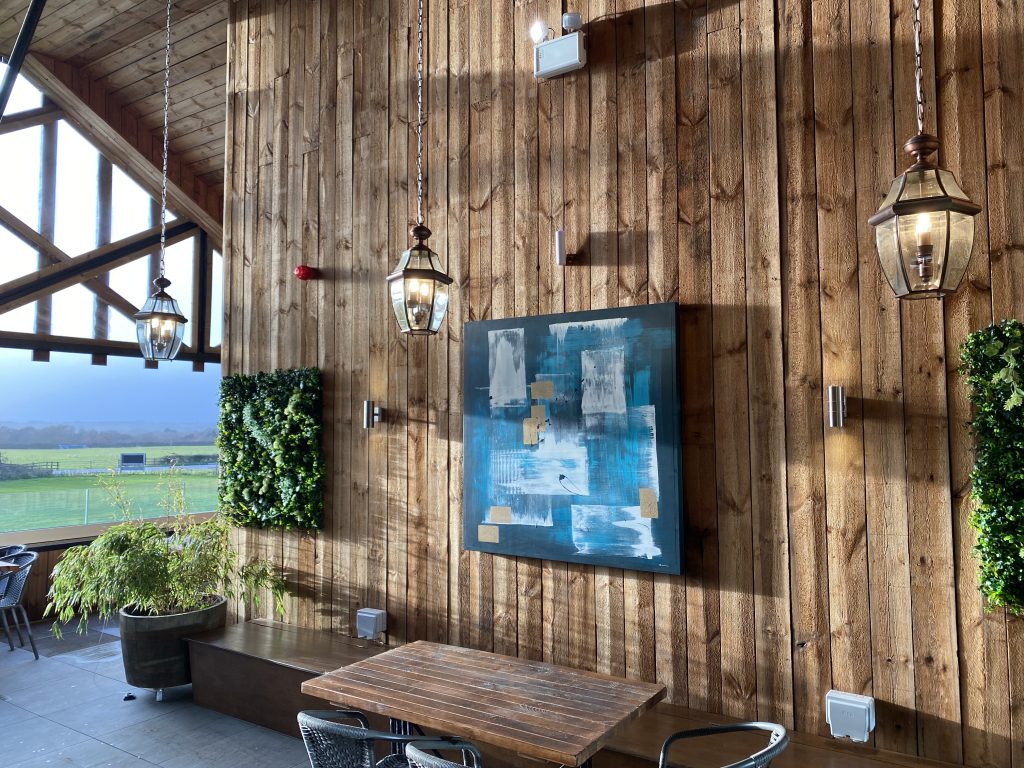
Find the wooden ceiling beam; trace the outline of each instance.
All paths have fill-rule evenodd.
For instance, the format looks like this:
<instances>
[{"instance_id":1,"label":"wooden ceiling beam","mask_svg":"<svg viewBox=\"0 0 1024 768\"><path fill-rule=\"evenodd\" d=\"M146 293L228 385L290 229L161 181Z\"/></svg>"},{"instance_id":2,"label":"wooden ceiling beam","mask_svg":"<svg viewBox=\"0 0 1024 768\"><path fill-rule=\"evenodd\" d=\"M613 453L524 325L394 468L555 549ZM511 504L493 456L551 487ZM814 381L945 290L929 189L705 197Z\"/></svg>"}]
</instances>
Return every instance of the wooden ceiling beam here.
<instances>
[{"instance_id":1,"label":"wooden ceiling beam","mask_svg":"<svg viewBox=\"0 0 1024 768\"><path fill-rule=\"evenodd\" d=\"M31 54L24 62L23 74L54 101L64 112L66 117L112 162L116 164L153 196L159 198L163 173L117 131L107 123L88 105L84 102L55 74ZM222 225L190 195L172 182L168 182L168 206L184 217L193 221L205 230L216 247L220 249L223 237Z\"/></svg>"},{"instance_id":2,"label":"wooden ceiling beam","mask_svg":"<svg viewBox=\"0 0 1024 768\"><path fill-rule=\"evenodd\" d=\"M71 263L73 258L0 205L0 224L17 237L31 247L46 254L59 263ZM95 294L102 300L134 322L134 314L138 312L138 308L104 283L96 279L91 279L81 282L84 286Z\"/></svg>"},{"instance_id":3,"label":"wooden ceiling beam","mask_svg":"<svg viewBox=\"0 0 1024 768\"><path fill-rule=\"evenodd\" d=\"M123 357L140 357L139 343L110 340L103 340L6 331L0 331L0 347L36 351L59 352L85 354L98 354ZM203 363L220 363L220 347L208 349L197 352L183 344L175 359Z\"/></svg>"},{"instance_id":4,"label":"wooden ceiling beam","mask_svg":"<svg viewBox=\"0 0 1024 768\"><path fill-rule=\"evenodd\" d=\"M63 117L63 111L57 107L51 105L23 111L6 116L0 124L0 135L57 121Z\"/></svg>"},{"instance_id":5,"label":"wooden ceiling beam","mask_svg":"<svg viewBox=\"0 0 1024 768\"><path fill-rule=\"evenodd\" d=\"M90 251L69 261L43 268L36 272L0 285L0 314L32 302L42 297L92 278L147 255L160 243L160 227L156 226L126 238ZM166 244L170 245L193 236L197 233L198 227L190 221L174 221L167 225Z\"/></svg>"}]
</instances>

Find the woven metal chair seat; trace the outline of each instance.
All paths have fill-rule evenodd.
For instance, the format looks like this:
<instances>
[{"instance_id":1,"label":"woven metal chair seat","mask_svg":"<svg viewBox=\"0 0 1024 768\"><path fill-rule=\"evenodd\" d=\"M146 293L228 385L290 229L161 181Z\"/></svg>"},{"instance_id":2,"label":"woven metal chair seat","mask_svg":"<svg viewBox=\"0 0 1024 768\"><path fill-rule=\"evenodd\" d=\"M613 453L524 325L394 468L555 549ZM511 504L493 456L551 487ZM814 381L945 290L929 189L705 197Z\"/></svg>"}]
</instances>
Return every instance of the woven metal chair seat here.
<instances>
[{"instance_id":1,"label":"woven metal chair seat","mask_svg":"<svg viewBox=\"0 0 1024 768\"><path fill-rule=\"evenodd\" d=\"M424 740L423 736L402 735L370 730L366 716L359 711L306 711L298 713L298 724L311 764L311 768L406 768L409 764L405 755L399 752L386 756L377 763L373 748L379 743L391 744L393 750L400 750L411 740ZM340 722L346 720L356 724Z\"/></svg>"},{"instance_id":2,"label":"woven metal chair seat","mask_svg":"<svg viewBox=\"0 0 1024 768\"><path fill-rule=\"evenodd\" d=\"M482 758L478 749L470 742L459 740L425 740L421 738L416 741L407 745L405 749L410 768L465 768L469 766L473 768L482 768ZM461 755L462 762L454 762L425 750L459 751Z\"/></svg>"},{"instance_id":3,"label":"woven metal chair seat","mask_svg":"<svg viewBox=\"0 0 1024 768\"><path fill-rule=\"evenodd\" d=\"M768 746L753 754L721 768L767 768L771 763L788 745L789 738L786 728L779 724L764 722L742 722L731 724L717 725L677 732L665 740L660 753L659 768L668 768L668 756L670 748L675 742L683 739L734 733L744 731L763 731L769 734Z\"/></svg>"}]
</instances>

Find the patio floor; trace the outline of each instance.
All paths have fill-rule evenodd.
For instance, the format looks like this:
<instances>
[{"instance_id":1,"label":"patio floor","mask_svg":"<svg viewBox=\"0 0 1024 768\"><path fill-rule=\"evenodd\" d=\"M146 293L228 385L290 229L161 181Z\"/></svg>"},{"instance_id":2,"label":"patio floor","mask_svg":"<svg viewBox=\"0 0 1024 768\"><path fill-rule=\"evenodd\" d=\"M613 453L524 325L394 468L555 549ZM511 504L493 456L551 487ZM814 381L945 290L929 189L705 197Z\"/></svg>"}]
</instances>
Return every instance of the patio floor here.
<instances>
[{"instance_id":1,"label":"patio floor","mask_svg":"<svg viewBox=\"0 0 1024 768\"><path fill-rule=\"evenodd\" d=\"M45 766L136 768L189 768L246 766L250 768L308 768L309 763L301 740L196 706L192 701L190 686L167 690L164 701L156 702L154 691L134 688L125 683L116 631L91 628L84 636L65 631L62 641L50 636L47 625L34 625L41 659L35 660L28 647L11 652L0 637L0 750L5 768L35 768ZM129 691L135 695L134 700L123 700Z\"/></svg>"}]
</instances>

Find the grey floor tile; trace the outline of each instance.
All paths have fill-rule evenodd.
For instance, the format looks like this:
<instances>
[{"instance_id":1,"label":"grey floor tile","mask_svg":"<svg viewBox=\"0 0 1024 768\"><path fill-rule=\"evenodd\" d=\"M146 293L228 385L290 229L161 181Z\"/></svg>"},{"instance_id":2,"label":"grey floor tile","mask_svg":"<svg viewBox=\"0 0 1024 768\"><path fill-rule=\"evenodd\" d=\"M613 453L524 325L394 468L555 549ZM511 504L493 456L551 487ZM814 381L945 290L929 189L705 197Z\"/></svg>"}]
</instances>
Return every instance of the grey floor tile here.
<instances>
[{"instance_id":1,"label":"grey floor tile","mask_svg":"<svg viewBox=\"0 0 1024 768\"><path fill-rule=\"evenodd\" d=\"M117 688L113 693L88 702L84 705L79 704L46 714L49 719L94 737L100 737L106 734L159 717L164 716L176 709L192 705L186 700L157 702L152 691L136 691L134 700L124 701L124 693L129 689L121 683L117 683Z\"/></svg>"},{"instance_id":2,"label":"grey floor tile","mask_svg":"<svg viewBox=\"0 0 1024 768\"><path fill-rule=\"evenodd\" d=\"M51 685L41 685L35 684L20 687L10 693L5 693L4 697L7 701L39 715L45 715L66 709L71 706L92 706L102 710L120 700L125 692L125 683L64 665L60 665L65 673Z\"/></svg>"},{"instance_id":3,"label":"grey floor tile","mask_svg":"<svg viewBox=\"0 0 1024 768\"><path fill-rule=\"evenodd\" d=\"M34 717L33 713L30 712L5 701L0 701L0 731L15 724Z\"/></svg>"},{"instance_id":4,"label":"grey floor tile","mask_svg":"<svg viewBox=\"0 0 1024 768\"><path fill-rule=\"evenodd\" d=\"M43 754L8 766L8 768L149 768L153 764L98 741L90 740L79 744Z\"/></svg>"},{"instance_id":5,"label":"grey floor tile","mask_svg":"<svg viewBox=\"0 0 1024 768\"><path fill-rule=\"evenodd\" d=\"M89 737L71 729L43 718L35 717L18 723L17 727L10 729L3 742L4 761L9 764L43 757L47 754L89 741Z\"/></svg>"}]
</instances>

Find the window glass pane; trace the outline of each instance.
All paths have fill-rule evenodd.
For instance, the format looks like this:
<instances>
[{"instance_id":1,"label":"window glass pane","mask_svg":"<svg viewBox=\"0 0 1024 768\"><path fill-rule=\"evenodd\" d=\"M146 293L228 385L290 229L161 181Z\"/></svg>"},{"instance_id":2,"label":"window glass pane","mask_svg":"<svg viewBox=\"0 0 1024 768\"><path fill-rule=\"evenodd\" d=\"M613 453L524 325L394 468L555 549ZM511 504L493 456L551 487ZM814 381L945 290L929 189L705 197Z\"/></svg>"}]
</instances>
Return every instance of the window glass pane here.
<instances>
[{"instance_id":1,"label":"window glass pane","mask_svg":"<svg viewBox=\"0 0 1024 768\"><path fill-rule=\"evenodd\" d=\"M54 335L76 337L92 337L94 322L94 294L79 283L57 292L53 294L51 308L51 331Z\"/></svg>"},{"instance_id":2,"label":"window glass pane","mask_svg":"<svg viewBox=\"0 0 1024 768\"><path fill-rule=\"evenodd\" d=\"M99 155L96 149L68 123L62 120L58 124L57 175L55 223L55 244L71 256L79 255L95 248L97 231L97 184Z\"/></svg>"},{"instance_id":3,"label":"window glass pane","mask_svg":"<svg viewBox=\"0 0 1024 768\"><path fill-rule=\"evenodd\" d=\"M210 322L210 346L217 346L222 343L223 333L224 305L223 287L224 269L224 263L222 254L215 250L213 254L211 290L212 304Z\"/></svg>"},{"instance_id":4,"label":"window glass pane","mask_svg":"<svg viewBox=\"0 0 1024 768\"><path fill-rule=\"evenodd\" d=\"M4 114L10 115L20 112L38 108L43 105L42 93L23 77L20 74L16 80ZM0 62L0 81L6 76L8 66Z\"/></svg>"},{"instance_id":5,"label":"window glass pane","mask_svg":"<svg viewBox=\"0 0 1024 768\"><path fill-rule=\"evenodd\" d=\"M143 257L110 271L108 277L110 287L135 306L140 308L153 290L149 277L149 257ZM109 329L109 337L117 341L137 341L134 321L127 318L118 311L112 310L110 314Z\"/></svg>"},{"instance_id":6,"label":"window glass pane","mask_svg":"<svg viewBox=\"0 0 1024 768\"><path fill-rule=\"evenodd\" d=\"M39 216L38 211L40 183L40 163L42 127L37 126L0 135L0 158L3 158L4 168L3 176L5 183L0 184L0 204L24 223L37 230L39 225Z\"/></svg>"},{"instance_id":7,"label":"window glass pane","mask_svg":"<svg viewBox=\"0 0 1024 768\"><path fill-rule=\"evenodd\" d=\"M36 271L38 256L36 251L12 234L5 227L0 227L0 284ZM35 302L0 314L0 331L32 332L34 326Z\"/></svg>"},{"instance_id":8,"label":"window glass pane","mask_svg":"<svg viewBox=\"0 0 1024 768\"><path fill-rule=\"evenodd\" d=\"M6 466L0 478L0 531L27 530L104 522L116 519L116 514L98 480L108 469L117 467L121 453L145 453L147 471L120 473L138 516L163 516L159 503L166 480L167 455L179 456L188 511L209 511L215 508L217 482L215 437L220 366L208 365L203 373L194 373L186 362L162 363L157 371L146 370L139 359L109 357L107 366L92 366L88 356L52 353L50 363L32 363L27 351L0 349L0 390L5 394L0 409L0 458ZM67 381L75 381L76 397L68 397ZM29 475L17 480L8 478L14 471Z\"/></svg>"},{"instance_id":9,"label":"window glass pane","mask_svg":"<svg viewBox=\"0 0 1024 768\"><path fill-rule=\"evenodd\" d=\"M189 238L183 241L173 244L166 249L165 262L165 275L172 283L167 291L178 303L182 313L189 322L186 326L184 339L186 344L192 345L191 339L195 324L192 301L192 289L193 259L195 238Z\"/></svg>"},{"instance_id":10,"label":"window glass pane","mask_svg":"<svg viewBox=\"0 0 1024 768\"><path fill-rule=\"evenodd\" d=\"M151 211L152 198L137 184L115 165L112 175L112 240L117 241L147 229L153 226Z\"/></svg>"}]
</instances>

